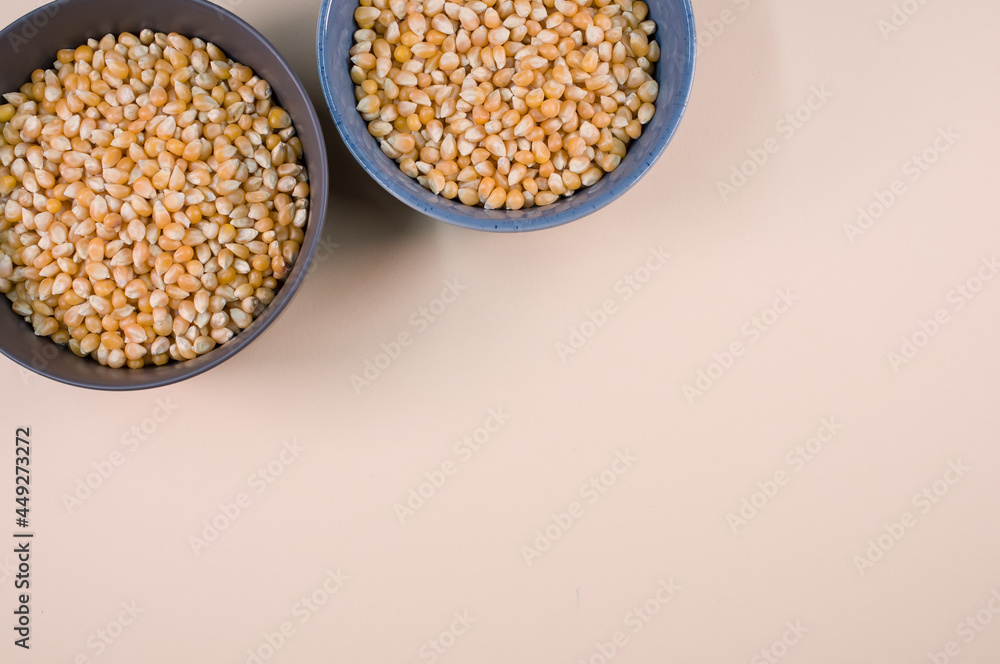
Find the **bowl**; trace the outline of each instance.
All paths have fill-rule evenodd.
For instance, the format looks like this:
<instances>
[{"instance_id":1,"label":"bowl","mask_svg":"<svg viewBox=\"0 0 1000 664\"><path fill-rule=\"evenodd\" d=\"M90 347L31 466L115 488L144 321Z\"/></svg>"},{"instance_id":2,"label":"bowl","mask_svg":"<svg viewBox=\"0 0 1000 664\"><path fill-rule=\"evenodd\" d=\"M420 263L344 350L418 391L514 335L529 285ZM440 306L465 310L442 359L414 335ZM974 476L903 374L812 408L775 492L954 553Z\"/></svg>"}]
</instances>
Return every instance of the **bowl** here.
<instances>
[{"instance_id":1,"label":"bowl","mask_svg":"<svg viewBox=\"0 0 1000 664\"><path fill-rule=\"evenodd\" d=\"M515 232L545 229L571 222L605 207L624 194L644 176L666 148L679 125L691 91L695 64L696 27L690 0L647 0L649 15L658 25L656 37L661 47L661 57L654 75L660 87L656 113L637 141L632 142L620 166L595 185L548 206L513 211L495 210L467 206L434 194L400 171L398 164L383 153L376 140L368 132L366 123L356 109L355 86L349 75L349 53L357 27L352 14L359 4L356 0L323 0L318 31L318 64L324 95L338 131L350 151L367 173L391 194L418 212L461 227L492 232Z\"/></svg>"},{"instance_id":2,"label":"bowl","mask_svg":"<svg viewBox=\"0 0 1000 664\"><path fill-rule=\"evenodd\" d=\"M106 368L90 358L81 358L47 338L36 337L30 325L14 313L5 297L0 302L0 352L25 368L60 382L84 388L115 391L140 390L168 385L202 374L231 358L259 337L283 312L302 283L321 236L327 204L328 167L325 143L317 114L301 82L275 48L263 36L243 20L207 0L158 0L154 2L135 2L131 0L57 0L15 21L0 32L0 61L7 63L0 70L0 92L15 91L26 82L35 68L50 68L59 49L76 47L89 39L127 31L137 34L145 27L160 32L176 32L215 43L231 58L248 66L271 84L275 97L292 117L303 147L304 157L312 186L306 232L298 261L270 305L258 319L229 342L194 360L135 370Z\"/></svg>"}]
</instances>

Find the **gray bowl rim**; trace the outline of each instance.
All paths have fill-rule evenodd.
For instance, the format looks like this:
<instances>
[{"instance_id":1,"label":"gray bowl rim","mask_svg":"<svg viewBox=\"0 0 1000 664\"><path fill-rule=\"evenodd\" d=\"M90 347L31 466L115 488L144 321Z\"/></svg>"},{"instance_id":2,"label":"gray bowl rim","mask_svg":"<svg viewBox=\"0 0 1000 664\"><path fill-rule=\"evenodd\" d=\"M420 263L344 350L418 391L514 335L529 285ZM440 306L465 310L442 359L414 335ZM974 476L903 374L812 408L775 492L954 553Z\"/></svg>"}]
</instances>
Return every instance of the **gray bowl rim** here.
<instances>
[{"instance_id":1,"label":"gray bowl rim","mask_svg":"<svg viewBox=\"0 0 1000 664\"><path fill-rule=\"evenodd\" d=\"M574 205L571 198L556 204L551 214L534 219L522 220L515 224L497 224L495 220L479 218L471 214L455 213L452 208L445 209L432 200L433 194L415 196L394 186L382 167L370 164L347 126L344 115L335 103L331 79L327 74L327 54L330 50L327 37L331 9L335 2L356 4L356 0L322 0L317 31L317 56L320 79L325 100L339 134L353 157L378 184L400 201L416 211L453 225L472 230L502 233L511 233L539 231L564 225L594 213L612 203L630 190L643 178L662 155L678 129L690 99L696 67L697 53L697 29L691 0L677 0L684 5L685 31L688 36L685 67L676 97L679 101L675 106L664 133L657 138L656 146L648 158L614 188L605 192L585 205Z\"/></svg>"},{"instance_id":2,"label":"gray bowl rim","mask_svg":"<svg viewBox=\"0 0 1000 664\"><path fill-rule=\"evenodd\" d=\"M129 372L131 378L140 378L127 384L110 384L97 380L77 379L60 375L45 368L33 367L21 353L10 351L6 340L0 338L0 353L30 372L69 386L99 391L114 392L142 391L176 384L208 372L230 359L260 337L285 311L309 273L312 260L321 239L327 211L329 191L329 162L323 128L311 98L300 78L273 44L250 23L227 9L208 0L177 0L185 3L216 11L238 26L264 48L294 86L283 94L278 90L275 95L281 99L295 92L304 100L308 115L304 124L300 118L295 118L296 126L311 125L317 135L319 147L317 154L307 155L310 173L310 183L321 183L320 187L311 187L308 232L315 230L312 242L301 251L292 273L279 290L276 301L267 307L264 314L228 343L195 360L171 363L162 367L146 367L140 370L112 369L98 365L90 358L80 358L49 340L40 340L54 345L58 353L70 354L75 361L95 363L95 367L109 371ZM54 0L20 17L0 30L0 40L6 39L12 31L19 30L55 6L73 4L82 0ZM219 45L228 55L229 51L220 41ZM9 303L0 301L0 307L9 307Z\"/></svg>"}]
</instances>

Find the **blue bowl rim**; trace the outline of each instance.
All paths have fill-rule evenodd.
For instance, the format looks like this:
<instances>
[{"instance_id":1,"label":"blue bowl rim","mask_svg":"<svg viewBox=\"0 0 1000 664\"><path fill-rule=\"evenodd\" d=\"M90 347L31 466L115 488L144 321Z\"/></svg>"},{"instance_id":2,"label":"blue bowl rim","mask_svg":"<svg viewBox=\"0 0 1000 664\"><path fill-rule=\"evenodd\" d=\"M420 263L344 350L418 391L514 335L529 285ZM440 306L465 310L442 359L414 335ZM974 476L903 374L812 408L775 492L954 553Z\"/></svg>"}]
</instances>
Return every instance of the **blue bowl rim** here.
<instances>
[{"instance_id":1,"label":"blue bowl rim","mask_svg":"<svg viewBox=\"0 0 1000 664\"><path fill-rule=\"evenodd\" d=\"M608 190L584 206L573 205L571 198L562 203L563 209L555 208L551 214L539 218L522 221L517 224L498 224L493 220L484 220L471 215L459 214L435 204L412 197L409 193L396 188L381 167L368 162L352 134L347 128L344 116L335 104L330 75L326 75L326 55L329 50L327 36L330 13L334 0L323 0L317 28L317 50L318 70L324 97L339 134L353 157L378 184L397 199L415 210L450 224L468 229L495 232L522 232L544 230L566 224L598 211L615 201L635 186L660 158L679 127L691 96L697 56L697 29L691 0L681 0L685 9L686 32L688 36L687 62L678 90L677 103L667 125L668 129L658 140L657 146L648 159L619 183L618 187ZM356 2L356 0L336 0L340 2ZM427 197L435 196L428 191Z\"/></svg>"}]
</instances>

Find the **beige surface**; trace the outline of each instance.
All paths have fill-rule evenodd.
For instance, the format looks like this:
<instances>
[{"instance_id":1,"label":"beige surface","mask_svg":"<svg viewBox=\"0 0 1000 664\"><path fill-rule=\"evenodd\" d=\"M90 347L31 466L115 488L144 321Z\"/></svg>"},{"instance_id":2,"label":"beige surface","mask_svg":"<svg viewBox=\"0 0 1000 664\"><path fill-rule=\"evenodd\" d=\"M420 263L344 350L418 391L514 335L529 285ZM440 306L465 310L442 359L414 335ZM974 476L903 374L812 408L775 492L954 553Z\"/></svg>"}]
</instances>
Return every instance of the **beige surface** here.
<instances>
[{"instance_id":1,"label":"beige surface","mask_svg":"<svg viewBox=\"0 0 1000 664\"><path fill-rule=\"evenodd\" d=\"M893 15L892 0L827 2L698 0L696 10L705 39L689 115L666 155L638 187L605 212L540 235L501 237L460 230L411 214L369 181L334 139L330 249L283 319L249 350L212 373L169 389L114 397L62 387L0 361L4 435L10 441L16 424L33 427L34 649L24 654L5 637L0 662L248 662L250 648L275 662L614 663L996 663L1000 657L1000 455L998 444L1000 281L987 282L970 302L953 289L991 268L1000 248L997 225L998 3L928 1L897 31L882 37L878 22ZM320 103L312 43L318 2L245 0L234 9L264 31L297 66ZM359 395L351 381L404 331L413 342ZM718 187L750 152L769 155L757 174L723 200ZM82 504L66 508L65 498L113 455L119 465ZM844 226L895 187L895 200L881 218L849 235ZM13 529L10 449L0 483L4 543ZM432 324L418 321L455 281L461 293ZM214 518L227 529L196 552L190 541ZM888 353L902 353L904 335L924 345L912 360L894 367ZM38 3L14 0L0 7L4 24ZM13 582L3 570L0 612L13 611ZM581 328L591 336L573 355L559 352ZM599 328L584 323L609 300L613 311ZM945 321L929 341L917 333L936 316ZM910 160L925 151L937 161L924 172ZM782 118L798 111L810 118L797 128ZM134 621L121 606L132 603L142 611ZM649 280L636 290L625 277Z\"/></svg>"}]
</instances>

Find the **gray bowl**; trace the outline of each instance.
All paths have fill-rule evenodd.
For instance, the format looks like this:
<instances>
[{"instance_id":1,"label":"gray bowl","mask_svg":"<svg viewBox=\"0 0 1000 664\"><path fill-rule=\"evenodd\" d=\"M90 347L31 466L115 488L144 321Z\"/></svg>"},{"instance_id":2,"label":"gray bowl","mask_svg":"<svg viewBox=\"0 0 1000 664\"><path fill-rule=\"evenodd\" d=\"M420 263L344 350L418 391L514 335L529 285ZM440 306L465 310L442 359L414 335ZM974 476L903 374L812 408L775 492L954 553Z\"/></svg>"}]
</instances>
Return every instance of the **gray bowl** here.
<instances>
[{"instance_id":1,"label":"gray bowl","mask_svg":"<svg viewBox=\"0 0 1000 664\"><path fill-rule=\"evenodd\" d=\"M90 39L128 31L136 34L146 28L161 32L176 32L215 43L230 57L252 68L271 84L276 98L292 117L303 147L311 185L310 208L305 237L298 261L272 303L254 323L228 343L194 360L138 370L107 368L89 358L80 358L46 338L35 337L31 326L13 312L7 299L0 296L0 352L25 368L62 383L86 388L117 391L137 390L165 386L199 375L226 361L254 341L282 313L302 283L321 236L327 205L328 162L325 143L317 114L301 82L282 57L258 31L237 16L205 0L156 0L148 3L131 0L57 0L15 21L0 33L0 92L12 92L24 85L34 68L50 68L59 49L74 48Z\"/></svg>"},{"instance_id":2,"label":"gray bowl","mask_svg":"<svg viewBox=\"0 0 1000 664\"><path fill-rule=\"evenodd\" d=\"M468 206L433 194L401 171L396 163L382 152L355 106L354 85L349 76L350 54L356 25L352 14L359 4L357 0L323 0L318 31L318 64L325 97L336 126L349 150L365 170L392 195L419 212L458 226L485 231L510 232L539 230L564 224L593 213L619 198L642 178L664 151L678 127L690 96L694 76L696 49L696 27L690 0L647 0L649 15L659 26L655 37L661 45L661 57L654 74L660 88L656 114L639 139L631 144L620 166L595 185L548 206L515 211L493 210Z\"/></svg>"}]
</instances>

